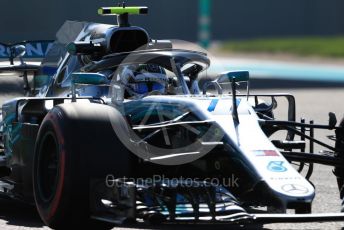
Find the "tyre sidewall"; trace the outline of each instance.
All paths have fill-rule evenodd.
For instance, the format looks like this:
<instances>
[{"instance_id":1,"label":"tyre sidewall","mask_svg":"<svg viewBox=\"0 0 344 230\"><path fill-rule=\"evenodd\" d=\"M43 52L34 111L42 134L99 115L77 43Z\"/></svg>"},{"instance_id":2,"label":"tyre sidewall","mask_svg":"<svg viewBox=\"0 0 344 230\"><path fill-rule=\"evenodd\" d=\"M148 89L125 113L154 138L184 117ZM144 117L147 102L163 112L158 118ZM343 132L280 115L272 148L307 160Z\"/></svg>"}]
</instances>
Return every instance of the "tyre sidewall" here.
<instances>
[{"instance_id":1,"label":"tyre sidewall","mask_svg":"<svg viewBox=\"0 0 344 230\"><path fill-rule=\"evenodd\" d=\"M71 141L67 141L70 137L70 133L68 129L70 122L67 117L62 114L60 109L60 113L52 112L46 116L39 131L35 151L33 171L33 182L35 202L39 213L42 219L49 227L56 228L62 223L71 223L76 222L84 216L88 215L88 175L79 175L84 174L87 172L79 170L82 163L74 164L82 159L77 155L80 154ZM42 198L39 194L38 176L39 170L39 160L44 151L40 151L42 144L42 138L47 132L51 132L55 137L58 147L58 169L59 173L55 192L52 199L48 201ZM78 210L84 210L83 213Z\"/></svg>"}]
</instances>

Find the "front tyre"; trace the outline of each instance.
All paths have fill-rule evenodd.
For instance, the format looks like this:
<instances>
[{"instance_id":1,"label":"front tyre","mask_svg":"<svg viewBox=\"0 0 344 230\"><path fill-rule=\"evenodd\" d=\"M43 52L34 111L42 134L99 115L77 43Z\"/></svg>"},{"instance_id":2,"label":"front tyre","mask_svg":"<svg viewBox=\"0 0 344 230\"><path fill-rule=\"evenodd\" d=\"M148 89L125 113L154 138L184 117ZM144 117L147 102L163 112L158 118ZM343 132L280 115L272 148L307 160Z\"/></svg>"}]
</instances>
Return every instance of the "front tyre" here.
<instances>
[{"instance_id":1,"label":"front tyre","mask_svg":"<svg viewBox=\"0 0 344 230\"><path fill-rule=\"evenodd\" d=\"M336 142L335 146L336 150L335 155L338 160L344 163L344 117L341 121L338 129L336 129ZM343 167L338 167L336 166L333 171L337 178L337 182L340 194L340 198L342 199L342 210L340 211L344 212L344 164Z\"/></svg>"},{"instance_id":2,"label":"front tyre","mask_svg":"<svg viewBox=\"0 0 344 230\"><path fill-rule=\"evenodd\" d=\"M105 178L109 174L118 175L118 177L130 176L132 159L130 153L121 143L116 136L111 125L107 111L109 107L97 104L83 105L78 105L78 103L73 103L55 107L49 112L42 122L37 138L34 158L33 173L33 187L36 206L41 218L46 225L54 229L68 229L72 227L88 227L92 226L92 229L102 229L110 227L101 223L90 220L90 182L92 178ZM116 117L110 119L120 119L119 115Z\"/></svg>"},{"instance_id":3,"label":"front tyre","mask_svg":"<svg viewBox=\"0 0 344 230\"><path fill-rule=\"evenodd\" d=\"M38 211L45 224L52 228L57 229L67 228L67 225L72 225L88 221L88 195L87 180L88 178L87 171L84 167L84 163L79 156L79 152L73 144L68 141L69 137L67 127L70 125L67 119L59 119L55 113L49 113L43 122L38 135L34 159L33 176L33 183L35 200Z\"/></svg>"}]
</instances>

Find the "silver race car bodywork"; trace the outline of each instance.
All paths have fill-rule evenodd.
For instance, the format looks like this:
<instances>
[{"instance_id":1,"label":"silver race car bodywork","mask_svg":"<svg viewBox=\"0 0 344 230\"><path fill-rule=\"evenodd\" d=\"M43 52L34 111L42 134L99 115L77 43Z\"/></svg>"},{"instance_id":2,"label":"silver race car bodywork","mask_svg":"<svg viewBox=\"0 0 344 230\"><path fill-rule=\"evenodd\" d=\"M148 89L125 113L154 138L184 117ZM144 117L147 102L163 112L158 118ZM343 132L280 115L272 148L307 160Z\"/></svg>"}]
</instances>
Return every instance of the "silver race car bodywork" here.
<instances>
[{"instance_id":1,"label":"silver race car bodywork","mask_svg":"<svg viewBox=\"0 0 344 230\"><path fill-rule=\"evenodd\" d=\"M271 94L253 95L248 91L249 73L245 71L227 71L204 81L200 76L208 70L211 62L206 53L174 48L172 42L152 39L144 29L128 25L128 14L146 12L147 8L114 7L99 10L103 14L119 13L119 25L67 22L57 34L57 39L40 66L30 66L23 63L0 68L2 72L14 71L35 72L32 83L24 76L27 97L16 98L2 105L0 176L2 194L32 203L36 206L43 221L51 228L65 228L67 224L87 224L93 219L119 224L144 220L151 223L182 222L260 223L344 220L344 214L311 214L311 205L315 195L314 186L309 182L314 163L334 166L340 190L344 181L344 138L343 123L338 126L334 115L330 114L329 125L308 124L295 122L295 98L287 94ZM121 81L121 67L137 65L149 74L147 66L152 65L166 75L166 93L154 91L134 97L128 94L128 86ZM335 146L330 146L314 138L314 129L327 129L336 131ZM286 98L288 103L288 118L284 121L275 120L273 113L279 97ZM325 155L312 153L314 142L331 150ZM280 140L271 140L271 135L281 130L286 131L288 136ZM237 87L247 84L246 93L238 94ZM305 177L301 173L305 162L310 165ZM306 139L309 140L310 152L306 152ZM271 99L271 103L263 102L262 97ZM296 214L286 214L289 209L294 209ZM296 168L294 162L300 162Z\"/></svg>"}]
</instances>

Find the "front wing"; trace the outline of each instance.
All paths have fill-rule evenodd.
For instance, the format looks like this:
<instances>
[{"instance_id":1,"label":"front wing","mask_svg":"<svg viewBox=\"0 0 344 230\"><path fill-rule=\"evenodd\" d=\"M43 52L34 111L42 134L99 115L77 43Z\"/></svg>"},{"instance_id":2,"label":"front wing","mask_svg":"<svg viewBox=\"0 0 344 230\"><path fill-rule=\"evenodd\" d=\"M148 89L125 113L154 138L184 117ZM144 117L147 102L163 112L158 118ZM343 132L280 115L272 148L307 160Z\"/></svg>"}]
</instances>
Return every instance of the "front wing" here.
<instances>
[{"instance_id":1,"label":"front wing","mask_svg":"<svg viewBox=\"0 0 344 230\"><path fill-rule=\"evenodd\" d=\"M204 224L208 223L227 224L262 224L275 223L298 222L313 222L344 221L344 213L326 213L304 214L269 213L259 210L254 210L239 203L233 195L224 187L216 186L206 182L199 182L181 181L152 183L148 181L143 181L139 184L124 179L115 179L105 184L103 180L94 180L91 184L91 208L92 218L99 220L117 224L124 224L142 222L146 222L150 224L193 223Z\"/></svg>"}]
</instances>

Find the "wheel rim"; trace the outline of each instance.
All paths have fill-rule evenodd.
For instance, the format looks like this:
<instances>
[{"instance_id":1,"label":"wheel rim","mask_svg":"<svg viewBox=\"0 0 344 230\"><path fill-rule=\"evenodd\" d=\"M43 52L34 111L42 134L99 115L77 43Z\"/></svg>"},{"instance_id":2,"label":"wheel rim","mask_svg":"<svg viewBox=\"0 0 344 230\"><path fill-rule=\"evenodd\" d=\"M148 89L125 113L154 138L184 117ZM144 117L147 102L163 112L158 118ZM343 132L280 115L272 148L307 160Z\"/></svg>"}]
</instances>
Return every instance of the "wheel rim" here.
<instances>
[{"instance_id":1,"label":"wheel rim","mask_svg":"<svg viewBox=\"0 0 344 230\"><path fill-rule=\"evenodd\" d=\"M39 157L38 162L37 173L38 191L40 194L40 196L43 200L48 201L52 200L55 194L57 185L59 178L59 148L55 136L52 132L48 132L43 136L39 150Z\"/></svg>"}]
</instances>

